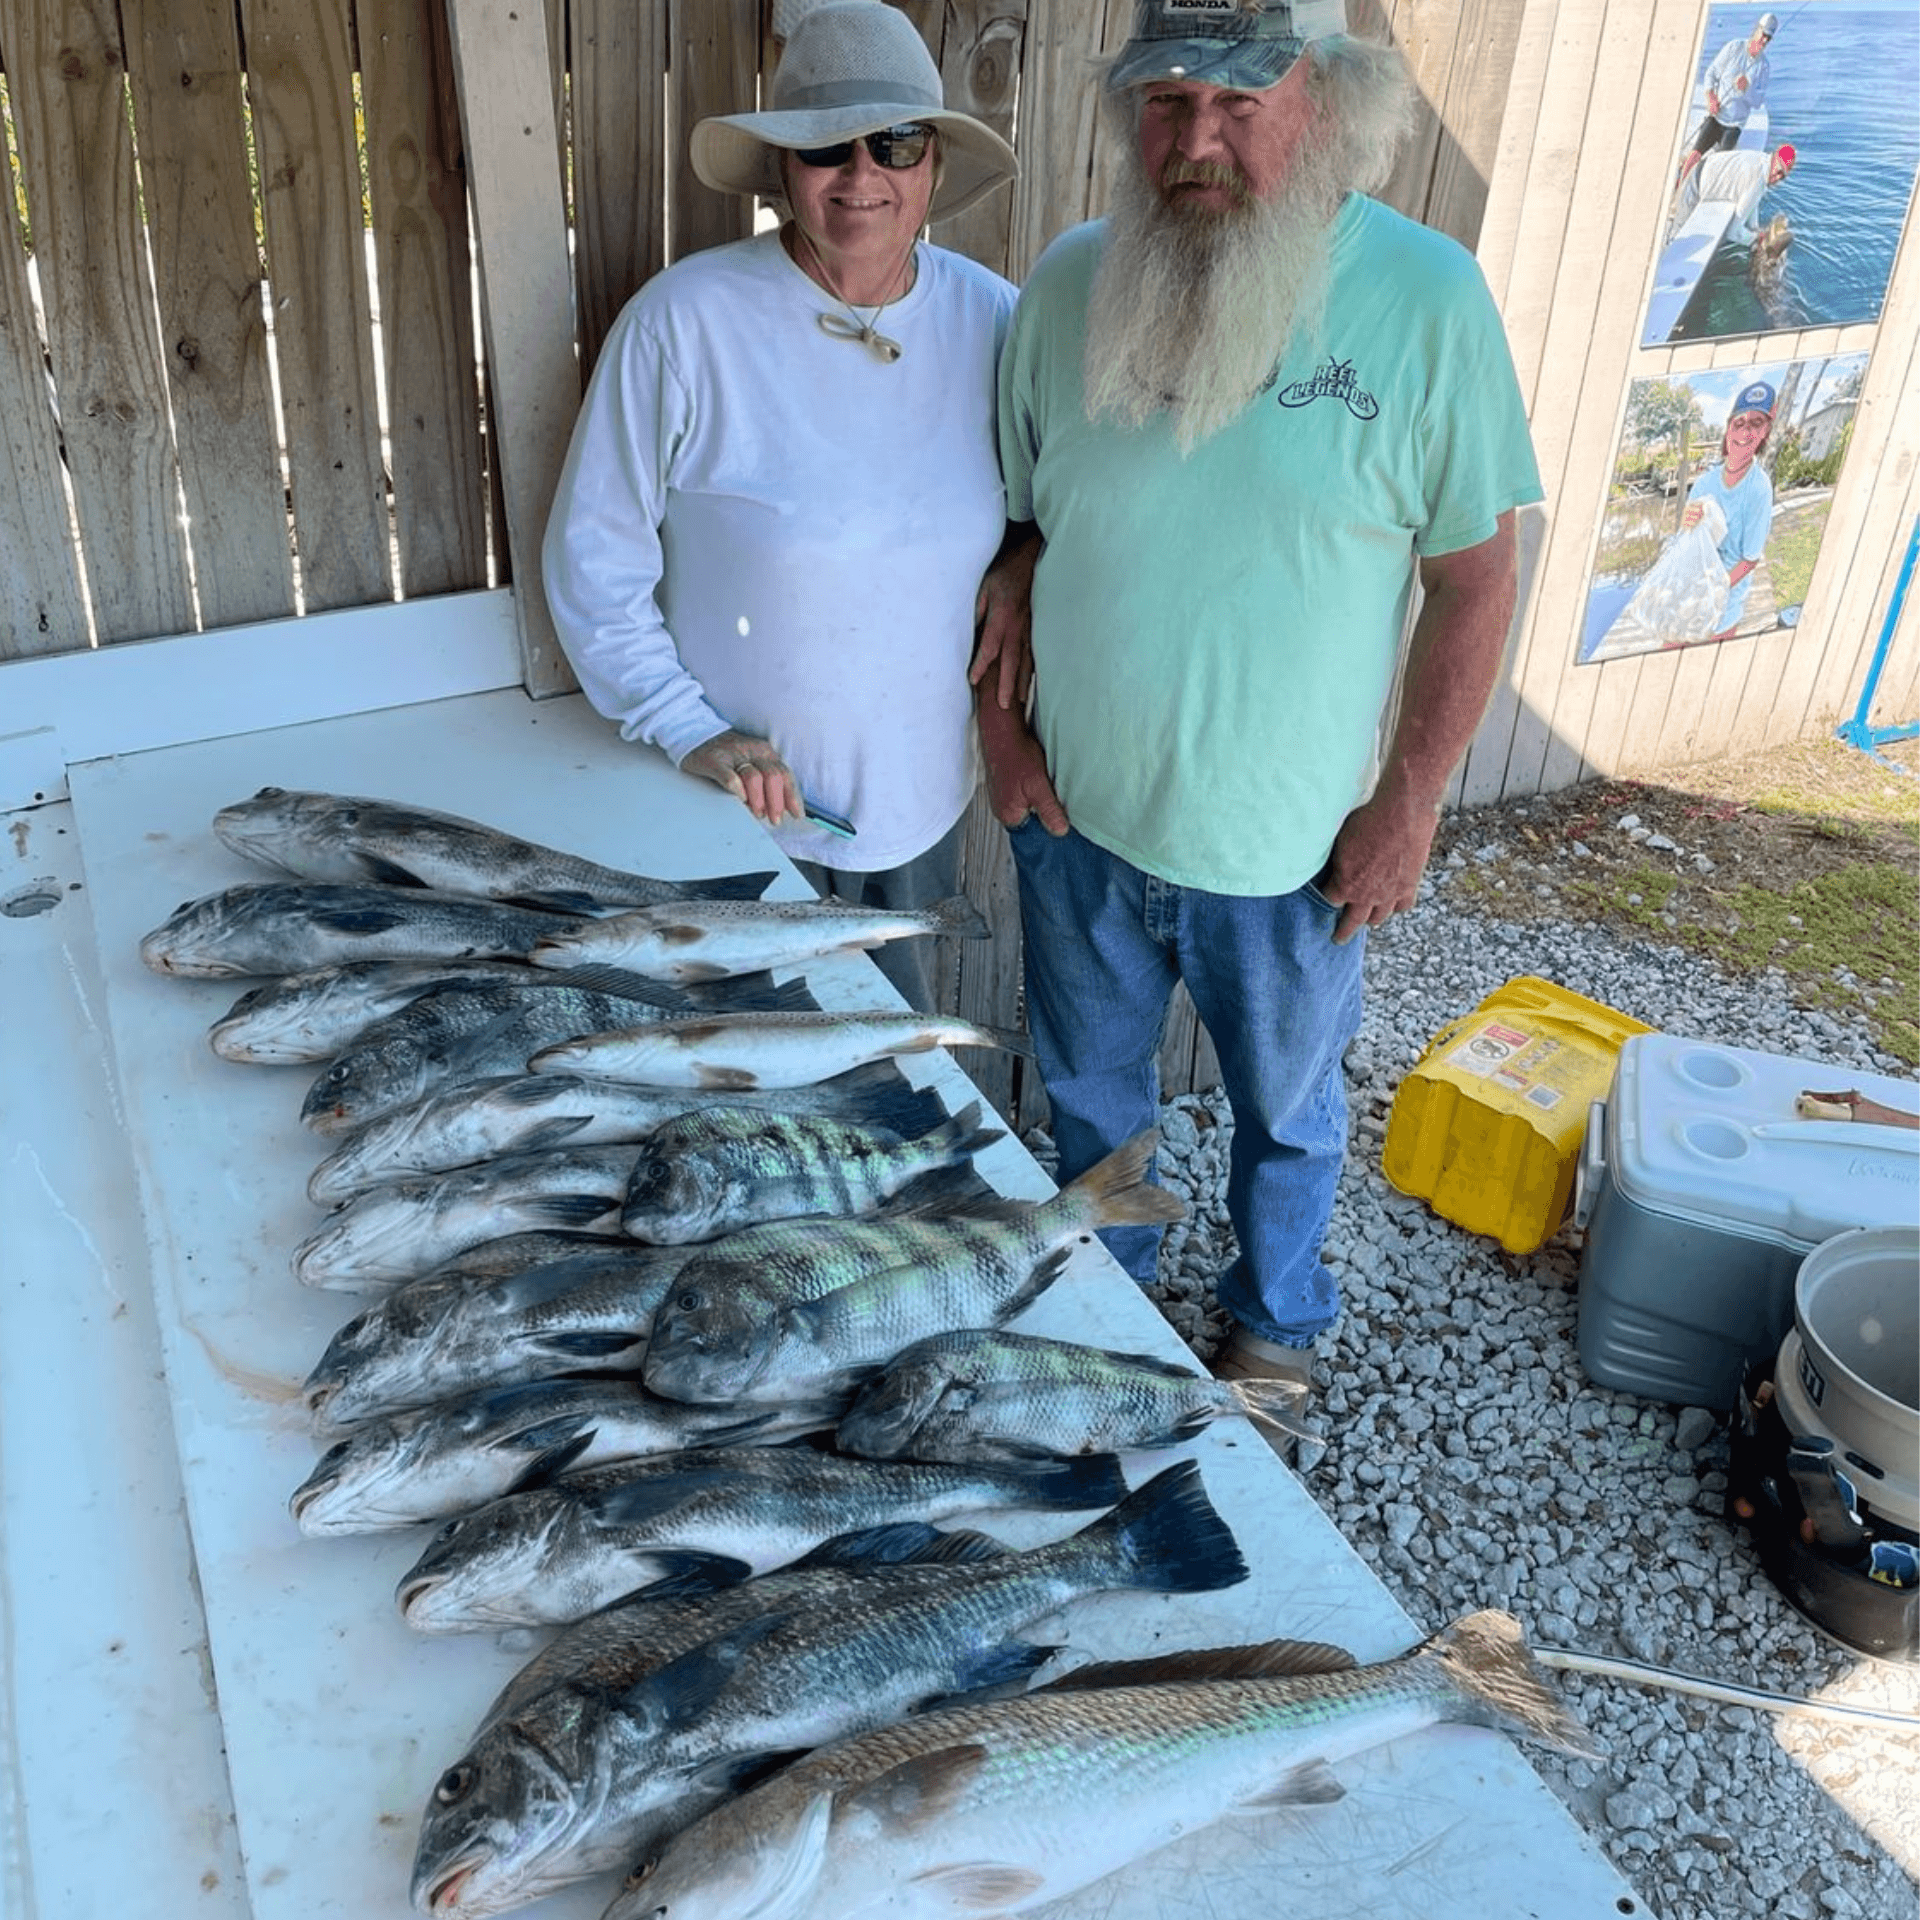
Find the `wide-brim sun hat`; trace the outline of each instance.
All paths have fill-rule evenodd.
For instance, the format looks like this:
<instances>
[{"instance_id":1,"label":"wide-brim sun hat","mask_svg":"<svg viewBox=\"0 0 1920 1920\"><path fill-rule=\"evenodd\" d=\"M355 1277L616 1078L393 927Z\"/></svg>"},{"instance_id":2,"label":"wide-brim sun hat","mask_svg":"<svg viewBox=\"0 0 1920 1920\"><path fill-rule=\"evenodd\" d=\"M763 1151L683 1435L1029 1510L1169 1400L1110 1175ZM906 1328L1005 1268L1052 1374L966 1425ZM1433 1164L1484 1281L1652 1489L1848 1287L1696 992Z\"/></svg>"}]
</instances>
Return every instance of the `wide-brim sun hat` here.
<instances>
[{"instance_id":1,"label":"wide-brim sun hat","mask_svg":"<svg viewBox=\"0 0 1920 1920\"><path fill-rule=\"evenodd\" d=\"M929 206L929 219L945 218L973 204L1016 173L1017 160L1007 141L970 115L946 109L939 71L918 31L904 14L883 0L822 0L793 24L768 92L769 107L763 111L705 118L695 126L689 143L693 169L702 182L721 191L773 199L784 197L777 152L828 146L908 122L937 128L942 172Z\"/></svg>"},{"instance_id":2,"label":"wide-brim sun hat","mask_svg":"<svg viewBox=\"0 0 1920 1920\"><path fill-rule=\"evenodd\" d=\"M1346 33L1345 0L1138 0L1133 33L1107 73L1106 86L1116 91L1152 81L1187 81L1242 91L1264 91L1281 81L1310 43Z\"/></svg>"}]
</instances>

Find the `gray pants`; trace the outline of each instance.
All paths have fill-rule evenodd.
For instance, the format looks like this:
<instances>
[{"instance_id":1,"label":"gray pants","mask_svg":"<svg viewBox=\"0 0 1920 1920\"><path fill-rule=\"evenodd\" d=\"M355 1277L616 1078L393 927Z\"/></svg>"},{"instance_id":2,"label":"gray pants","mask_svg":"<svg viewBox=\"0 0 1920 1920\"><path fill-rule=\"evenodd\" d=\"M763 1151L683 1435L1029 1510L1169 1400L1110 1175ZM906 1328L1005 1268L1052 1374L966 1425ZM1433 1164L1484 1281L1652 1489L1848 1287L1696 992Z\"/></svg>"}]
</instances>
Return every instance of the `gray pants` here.
<instances>
[{"instance_id":1,"label":"gray pants","mask_svg":"<svg viewBox=\"0 0 1920 1920\"><path fill-rule=\"evenodd\" d=\"M795 861L796 868L822 898L893 910L928 906L958 893L965 815L943 838L909 862L886 870L862 871L826 867L807 861ZM915 1012L936 1013L933 939L924 935L889 942L873 950L869 956Z\"/></svg>"}]
</instances>

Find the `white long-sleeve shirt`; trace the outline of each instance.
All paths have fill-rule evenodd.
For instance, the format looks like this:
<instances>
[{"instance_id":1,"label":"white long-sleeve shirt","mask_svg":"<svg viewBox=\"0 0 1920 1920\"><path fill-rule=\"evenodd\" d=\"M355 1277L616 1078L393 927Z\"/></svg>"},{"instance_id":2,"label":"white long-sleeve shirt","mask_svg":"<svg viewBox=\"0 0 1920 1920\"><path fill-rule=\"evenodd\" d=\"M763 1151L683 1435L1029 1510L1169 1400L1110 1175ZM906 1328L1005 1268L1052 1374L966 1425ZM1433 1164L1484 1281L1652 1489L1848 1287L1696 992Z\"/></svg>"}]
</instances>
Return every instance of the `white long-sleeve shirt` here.
<instances>
[{"instance_id":1,"label":"white long-sleeve shirt","mask_svg":"<svg viewBox=\"0 0 1920 1920\"><path fill-rule=\"evenodd\" d=\"M845 311L793 263L772 233L691 256L651 279L630 301L608 335L573 436L544 541L545 586L560 638L590 703L631 738L659 745L675 761L729 726L774 741L809 799L853 820L852 842L792 821L775 832L790 857L867 871L896 866L926 850L960 818L978 777L968 682L975 590L1004 530L1004 503L994 435L994 368L1015 290L997 275L962 256L921 244L915 286L877 322L904 350L891 366L819 327L819 315Z\"/></svg>"}]
</instances>

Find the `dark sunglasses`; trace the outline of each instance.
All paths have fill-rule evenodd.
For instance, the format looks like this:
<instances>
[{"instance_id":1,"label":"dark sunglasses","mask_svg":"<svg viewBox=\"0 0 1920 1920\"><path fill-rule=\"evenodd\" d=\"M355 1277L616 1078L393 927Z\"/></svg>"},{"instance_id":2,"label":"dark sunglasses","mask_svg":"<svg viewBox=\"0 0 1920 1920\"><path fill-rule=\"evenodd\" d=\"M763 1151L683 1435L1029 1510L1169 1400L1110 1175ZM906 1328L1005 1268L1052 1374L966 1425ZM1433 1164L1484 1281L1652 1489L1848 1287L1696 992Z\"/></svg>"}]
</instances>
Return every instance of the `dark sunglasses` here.
<instances>
[{"instance_id":1,"label":"dark sunglasses","mask_svg":"<svg viewBox=\"0 0 1920 1920\"><path fill-rule=\"evenodd\" d=\"M925 157L933 139L933 128L915 123L882 129L860 136L873 160L880 167L892 170L906 170L918 166ZM856 141L848 140L824 147L792 150L795 159L809 168L830 169L842 167L853 157Z\"/></svg>"}]
</instances>

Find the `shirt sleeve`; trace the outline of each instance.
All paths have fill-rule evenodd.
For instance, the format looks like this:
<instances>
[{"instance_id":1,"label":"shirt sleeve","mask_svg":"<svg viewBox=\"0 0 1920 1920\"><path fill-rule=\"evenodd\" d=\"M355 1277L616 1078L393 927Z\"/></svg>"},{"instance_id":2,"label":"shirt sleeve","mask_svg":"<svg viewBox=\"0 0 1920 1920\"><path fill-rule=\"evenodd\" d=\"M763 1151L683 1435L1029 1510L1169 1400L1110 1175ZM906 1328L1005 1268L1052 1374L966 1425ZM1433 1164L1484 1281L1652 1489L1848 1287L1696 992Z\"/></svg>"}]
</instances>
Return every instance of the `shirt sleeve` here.
<instances>
[{"instance_id":1,"label":"shirt sleeve","mask_svg":"<svg viewBox=\"0 0 1920 1920\"><path fill-rule=\"evenodd\" d=\"M545 534L542 553L548 602L562 646L591 705L619 726L622 737L658 745L676 762L727 726L681 661L656 599L665 559L660 534L675 451L692 427L690 398L658 336L635 302L624 311L607 338L574 431Z\"/></svg>"},{"instance_id":2,"label":"shirt sleeve","mask_svg":"<svg viewBox=\"0 0 1920 1920\"><path fill-rule=\"evenodd\" d=\"M1422 556L1435 557L1469 549L1493 537L1502 513L1544 498L1524 403L1500 316L1477 262L1460 249L1458 268L1451 279L1430 363L1434 369L1425 424L1424 524L1415 543Z\"/></svg>"}]
</instances>

